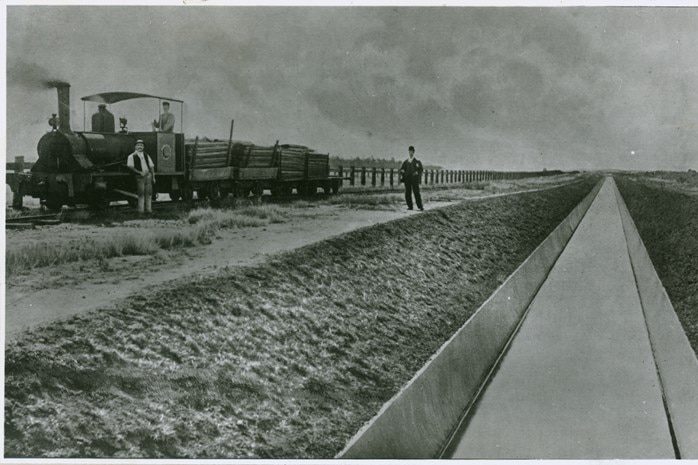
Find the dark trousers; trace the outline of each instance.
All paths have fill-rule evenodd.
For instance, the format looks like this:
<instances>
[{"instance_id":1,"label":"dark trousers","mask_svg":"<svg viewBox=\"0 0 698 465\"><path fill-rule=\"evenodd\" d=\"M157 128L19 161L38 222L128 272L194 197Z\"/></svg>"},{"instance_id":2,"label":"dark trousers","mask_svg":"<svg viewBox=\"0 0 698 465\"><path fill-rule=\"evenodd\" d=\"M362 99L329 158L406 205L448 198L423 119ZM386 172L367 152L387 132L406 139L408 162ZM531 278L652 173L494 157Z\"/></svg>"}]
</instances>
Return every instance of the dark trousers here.
<instances>
[{"instance_id":1,"label":"dark trousers","mask_svg":"<svg viewBox=\"0 0 698 465\"><path fill-rule=\"evenodd\" d=\"M423 208L421 198L419 184L418 182L405 182L405 197L408 208L411 209L413 208L412 198L412 194L414 194L415 201L418 208L421 209Z\"/></svg>"}]
</instances>

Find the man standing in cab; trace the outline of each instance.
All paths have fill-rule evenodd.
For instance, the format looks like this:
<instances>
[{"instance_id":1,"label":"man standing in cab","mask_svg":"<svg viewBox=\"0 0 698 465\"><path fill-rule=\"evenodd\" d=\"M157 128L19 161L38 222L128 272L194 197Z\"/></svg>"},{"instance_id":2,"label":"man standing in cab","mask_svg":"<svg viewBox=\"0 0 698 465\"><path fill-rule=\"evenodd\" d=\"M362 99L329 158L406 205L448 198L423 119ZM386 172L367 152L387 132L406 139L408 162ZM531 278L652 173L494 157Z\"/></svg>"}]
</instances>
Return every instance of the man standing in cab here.
<instances>
[{"instance_id":1,"label":"man standing in cab","mask_svg":"<svg viewBox=\"0 0 698 465\"><path fill-rule=\"evenodd\" d=\"M92 132L107 133L115 133L115 122L114 115L107 110L107 105L101 102L98 106L98 112L92 115Z\"/></svg>"},{"instance_id":2,"label":"man standing in cab","mask_svg":"<svg viewBox=\"0 0 698 465\"><path fill-rule=\"evenodd\" d=\"M415 201L418 209L422 212L423 208L419 186L423 169L422 163L414 157L415 150L413 146L410 146L408 150L409 154L409 158L403 162L400 171L401 181L404 182L405 188L405 197L408 209L409 210L413 210L412 194L414 193Z\"/></svg>"},{"instance_id":3,"label":"man standing in cab","mask_svg":"<svg viewBox=\"0 0 698 465\"><path fill-rule=\"evenodd\" d=\"M152 124L154 131L157 127L162 133L171 133L174 131L175 121L175 116L169 112L170 104L166 101L162 103L162 108L163 112L161 113L159 121L153 120Z\"/></svg>"},{"instance_id":4,"label":"man standing in cab","mask_svg":"<svg viewBox=\"0 0 698 465\"><path fill-rule=\"evenodd\" d=\"M149 155L144 152L144 144L142 140L137 140L134 152L127 157L127 166L135 175L136 184L138 196L138 210L139 214L152 213L152 198L153 186L155 183L155 168L152 160Z\"/></svg>"}]
</instances>

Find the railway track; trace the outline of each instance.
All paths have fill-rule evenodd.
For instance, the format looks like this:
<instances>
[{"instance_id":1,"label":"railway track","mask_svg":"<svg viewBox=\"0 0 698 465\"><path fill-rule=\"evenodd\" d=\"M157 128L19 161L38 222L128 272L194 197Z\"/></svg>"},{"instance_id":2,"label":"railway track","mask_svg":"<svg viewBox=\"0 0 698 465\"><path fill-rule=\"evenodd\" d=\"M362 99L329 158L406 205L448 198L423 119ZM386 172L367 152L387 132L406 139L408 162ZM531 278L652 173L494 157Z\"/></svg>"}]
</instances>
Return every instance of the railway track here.
<instances>
[{"instance_id":1,"label":"railway track","mask_svg":"<svg viewBox=\"0 0 698 465\"><path fill-rule=\"evenodd\" d=\"M6 219L6 229L15 230L33 229L36 225L47 226L61 223L61 213L54 213L52 214L38 215L10 218Z\"/></svg>"},{"instance_id":2,"label":"railway track","mask_svg":"<svg viewBox=\"0 0 698 465\"><path fill-rule=\"evenodd\" d=\"M6 230L23 230L32 229L37 226L48 226L79 221L85 221L102 215L106 212L134 210L132 206L126 203L112 205L106 210L93 210L86 206L81 206L66 208L59 212L49 214L18 217L6 219ZM267 189L262 196L235 199L239 201L251 201L261 203L286 203L298 200L322 200L334 196L330 194L320 193L302 196L298 194L282 195L272 195ZM153 202L153 209L157 211L172 209L182 209L187 210L200 206L211 205L215 206L216 202L231 201L232 196L217 200L201 199L195 199L188 201L161 200ZM403 192L402 186L351 187L347 186L339 193L334 195L357 195L361 196L393 194L399 194ZM464 185L440 184L423 186L423 190L444 190L462 187Z\"/></svg>"}]
</instances>

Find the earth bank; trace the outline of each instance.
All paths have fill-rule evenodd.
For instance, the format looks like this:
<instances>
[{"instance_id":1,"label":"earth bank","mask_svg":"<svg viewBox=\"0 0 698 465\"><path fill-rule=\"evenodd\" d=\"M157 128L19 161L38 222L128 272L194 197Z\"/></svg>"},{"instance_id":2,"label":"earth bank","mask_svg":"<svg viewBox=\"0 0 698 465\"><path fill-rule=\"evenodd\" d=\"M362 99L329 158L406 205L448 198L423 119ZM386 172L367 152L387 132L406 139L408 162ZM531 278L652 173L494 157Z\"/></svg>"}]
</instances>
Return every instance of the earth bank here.
<instances>
[{"instance_id":1,"label":"earth bank","mask_svg":"<svg viewBox=\"0 0 698 465\"><path fill-rule=\"evenodd\" d=\"M228 270L190 282L180 281L102 313L82 315L23 335L6 348L5 455L15 457L271 457L304 458L332 457L423 364L586 195L597 179L588 178L575 184L539 192L463 203L352 232L277 256L267 263Z\"/></svg>"}]
</instances>

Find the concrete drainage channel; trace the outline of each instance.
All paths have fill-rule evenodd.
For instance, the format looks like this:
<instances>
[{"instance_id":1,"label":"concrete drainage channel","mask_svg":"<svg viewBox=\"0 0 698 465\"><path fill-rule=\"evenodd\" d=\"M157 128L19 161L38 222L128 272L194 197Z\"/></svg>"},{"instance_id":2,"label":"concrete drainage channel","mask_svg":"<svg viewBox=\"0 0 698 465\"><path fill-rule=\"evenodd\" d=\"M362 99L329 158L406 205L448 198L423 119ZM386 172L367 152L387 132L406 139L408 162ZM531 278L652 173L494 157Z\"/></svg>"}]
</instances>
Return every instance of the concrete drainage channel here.
<instances>
[{"instance_id":1,"label":"concrete drainage channel","mask_svg":"<svg viewBox=\"0 0 698 465\"><path fill-rule=\"evenodd\" d=\"M590 193L485 303L434 355L416 375L350 441L337 457L344 459L375 458L554 458L577 459L614 458L698 458L698 363L612 179L599 181ZM594 388L616 390L611 395L585 387L588 405L584 405L584 396L576 396L549 411L551 397L538 392L518 394L527 387L506 374L507 365L517 364L521 376L545 381L545 373L556 371L554 365L538 367L541 373L527 372L527 363L540 364L540 360L522 361L527 348L535 347L539 340L527 344L524 339L537 336L536 329L552 320L564 325L567 318L549 317L556 309L539 310L534 307L544 305L546 288L566 275L576 260L564 249L568 246L594 259L594 250L584 251L583 235L602 226L611 217L622 238L615 242L626 245L624 258L606 257L617 274L626 272L633 291L624 291L631 304L617 306L624 309L620 316L610 315L604 304L616 305L616 297L600 295L601 303L592 309L609 320L592 344L586 341L585 333L576 338L582 348L568 347L575 357L586 352L587 345L600 350L609 366L637 365L640 375L617 372ZM603 355L612 327L622 328L632 319L636 332L626 338L639 346L621 347L619 354ZM496 398L498 389L502 392L517 392L516 400L536 397L534 404L517 412L518 407ZM629 424L637 423L637 441L627 431L610 438L605 430L624 427L622 415L627 410ZM642 380L636 393L629 393L613 379ZM569 316L580 315L598 326L598 319L586 315L585 309L578 309ZM556 301L564 291L546 291L564 312L565 305ZM563 285L570 292L585 285L574 280ZM655 404L637 406L633 401L653 397ZM588 430L575 423L589 413ZM639 353L636 362L628 362L623 354ZM610 411L609 425L602 425L604 411ZM603 403L618 399L617 411ZM658 437L654 442L642 439L647 433ZM648 362L637 347L646 347ZM559 347L544 349L556 355ZM579 412L565 411L572 404ZM599 270L591 269L586 275L594 275ZM564 421L575 424L567 430ZM558 331L545 328L547 335ZM568 366L560 373L572 373ZM482 445L483 438L492 443ZM485 433L478 436L478 427ZM553 434L544 434L547 427Z\"/></svg>"}]
</instances>

